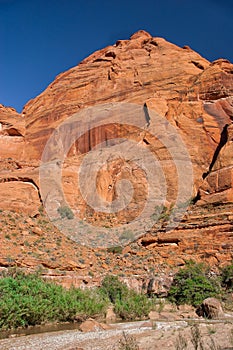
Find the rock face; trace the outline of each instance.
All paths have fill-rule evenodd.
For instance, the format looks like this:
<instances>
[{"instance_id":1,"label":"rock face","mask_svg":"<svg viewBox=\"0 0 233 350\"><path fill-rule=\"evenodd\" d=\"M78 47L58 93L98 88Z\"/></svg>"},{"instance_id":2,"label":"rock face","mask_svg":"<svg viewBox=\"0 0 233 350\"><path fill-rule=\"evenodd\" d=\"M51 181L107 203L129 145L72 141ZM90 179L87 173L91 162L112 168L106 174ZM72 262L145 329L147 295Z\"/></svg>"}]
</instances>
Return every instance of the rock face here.
<instances>
[{"instance_id":1,"label":"rock face","mask_svg":"<svg viewBox=\"0 0 233 350\"><path fill-rule=\"evenodd\" d=\"M0 119L3 137L1 139L3 152L2 159L9 157L16 161L23 160L29 164L38 165L46 142L52 133L62 122L75 113L89 106L99 105L110 102L122 102L133 103L147 107L149 115L153 111L157 112L162 118L166 118L179 132L191 157L194 173L194 185L193 194L196 194L202 181L203 174L217 170L214 165L222 140L233 115L233 65L226 60L221 59L210 63L188 47L180 48L161 38L152 38L147 32L140 31L127 40L119 40L116 44L96 52L75 67L59 75L55 80L41 95L27 103L20 117L14 110L1 108L0 113ZM79 139L72 148L72 156L86 153L95 147L98 142L108 140L128 133L128 129L120 131L113 125L108 125L101 128L95 128L90 130ZM144 142L147 147L161 148L157 141L151 138L150 132L153 127L153 114L151 123L144 134L133 133L137 142ZM211 182L211 191L222 192L222 187L212 181L210 175L207 181ZM105 187L112 185L113 177L110 166L110 174ZM226 198L231 198L231 192L225 183ZM74 181L67 174L66 182L72 186ZM230 139L225 147L225 153L229 154ZM169 157L165 149L160 161ZM173 169L166 167L166 174L173 173ZM107 197L107 191L103 187L101 195ZM229 174L227 176L228 187L231 182ZM229 169L230 164L226 164L226 156L224 167ZM171 186L171 180L168 175L167 181ZM67 139L71 136L67 131ZM207 192L204 185L203 191Z\"/></svg>"},{"instance_id":2,"label":"rock face","mask_svg":"<svg viewBox=\"0 0 233 350\"><path fill-rule=\"evenodd\" d=\"M198 205L231 203L233 199L233 162L232 158L233 144L233 66L229 61L222 59L209 62L187 46L180 48L162 38L153 37L144 31L138 31L128 40L119 40L114 44L92 54L78 65L61 74L37 97L27 103L20 115L13 109L0 105L0 145L1 149L0 168L0 208L23 212L32 216L37 215L43 200L49 202L54 215L58 215L57 210L67 205L83 219L92 224L112 227L136 219L146 205L148 194L148 174L131 159L125 159L124 154L118 155L117 151L127 137L157 159L164 175L159 179L166 189L166 197L161 204L168 206L175 202L178 194L178 184L181 183L183 190L191 183L190 197L196 197ZM77 173L85 156L97 149L97 153L91 164L90 169L98 164L101 159L106 162L99 170L95 181L97 194L108 204L118 200L118 184L124 180L131 183L132 197L127 207L113 214L95 211L88 202L77 184ZM189 238L186 242L186 227L174 232L168 241L162 239L164 232L160 225L160 232L155 239L156 228L146 234L138 243L148 251L163 247L164 259L171 246L176 249L183 245L187 249ZM143 119L142 125L136 126L125 119L125 123L113 122L111 116L119 104L138 106ZM49 144L53 157L49 159L52 166L43 181L43 194L39 174L39 167L45 146L52 134L54 142ZM227 223L223 220L227 228L221 231L221 244L228 244L227 259L232 248L230 214L227 212ZM177 163L181 162L186 151L192 166L193 175L182 165L182 176L178 174ZM105 124L93 125L93 117L105 115L107 110L111 111ZM93 175L90 171L84 177L87 190L91 197L93 192L90 185L93 181ZM106 160L98 147L100 142L111 149L111 155ZM63 194L59 193L57 174L62 167ZM202 237L208 231L198 223L198 229L201 234L196 244L201 245ZM177 149L175 141L179 136L184 146L182 153ZM169 144L164 141L163 132L171 127L173 132L168 133ZM78 123L70 123L69 118L77 113L80 117ZM176 257L173 262L176 266L183 265L184 259ZM196 236L189 229L194 251ZM135 152L140 162L144 161L144 155ZM156 188L157 172L152 181L152 186ZM88 128L81 132L83 125L88 125ZM123 200L124 205L129 200L127 196ZM215 252L214 264L218 262ZM157 288L154 281L153 289ZM214 232L214 225L210 227Z\"/></svg>"},{"instance_id":3,"label":"rock face","mask_svg":"<svg viewBox=\"0 0 233 350\"><path fill-rule=\"evenodd\" d=\"M147 289L147 294L151 296L154 295L158 296L159 297L167 297L169 289L170 289L172 282L172 277L162 276L158 276L160 277L155 277L151 278L148 284Z\"/></svg>"},{"instance_id":4,"label":"rock face","mask_svg":"<svg viewBox=\"0 0 233 350\"><path fill-rule=\"evenodd\" d=\"M0 104L0 138L1 160L10 158L12 160L19 161L24 159L24 152L25 138L24 140L25 132L25 127L24 118L17 113L13 108L5 107Z\"/></svg>"},{"instance_id":5,"label":"rock face","mask_svg":"<svg viewBox=\"0 0 233 350\"><path fill-rule=\"evenodd\" d=\"M10 181L8 182L0 183L0 190L2 203L1 206L2 210L7 210L10 208L15 211L22 212L27 212L30 216L34 216L38 213L38 209L40 205L40 200L38 196L38 189L33 184L29 182L17 181ZM11 192L14 196L10 196Z\"/></svg>"},{"instance_id":6,"label":"rock face","mask_svg":"<svg viewBox=\"0 0 233 350\"><path fill-rule=\"evenodd\" d=\"M204 182L200 188L201 198L200 205L204 202L212 203L219 202L233 202L233 160L232 156L233 150L233 125L226 125L222 134L222 148L219 147L216 151L214 159L217 159L211 165Z\"/></svg>"},{"instance_id":7,"label":"rock face","mask_svg":"<svg viewBox=\"0 0 233 350\"><path fill-rule=\"evenodd\" d=\"M1 151L0 158L0 188L1 208L2 210L11 209L15 211L24 212L28 213L30 215L35 215L38 211L40 204L39 194L34 182L30 175L29 167L25 163L25 120L23 116L18 114L14 109L0 105L0 147Z\"/></svg>"}]
</instances>

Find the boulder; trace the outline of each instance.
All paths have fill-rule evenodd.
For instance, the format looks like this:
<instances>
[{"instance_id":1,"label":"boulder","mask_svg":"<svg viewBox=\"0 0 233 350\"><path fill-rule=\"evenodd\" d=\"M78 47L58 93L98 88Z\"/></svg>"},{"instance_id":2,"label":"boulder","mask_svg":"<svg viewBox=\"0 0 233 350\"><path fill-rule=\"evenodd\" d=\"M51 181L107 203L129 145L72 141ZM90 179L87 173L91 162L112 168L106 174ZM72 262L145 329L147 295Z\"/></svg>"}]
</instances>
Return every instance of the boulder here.
<instances>
[{"instance_id":1,"label":"boulder","mask_svg":"<svg viewBox=\"0 0 233 350\"><path fill-rule=\"evenodd\" d=\"M110 326L103 323L100 323L95 320L91 318L90 318L83 322L82 322L79 328L82 332L90 332L101 331L111 329L111 327Z\"/></svg>"},{"instance_id":2,"label":"boulder","mask_svg":"<svg viewBox=\"0 0 233 350\"><path fill-rule=\"evenodd\" d=\"M208 318L209 319L216 319L224 317L224 314L221 303L220 302L218 299L211 297L209 297L204 300L201 305L201 309L204 317Z\"/></svg>"},{"instance_id":3,"label":"boulder","mask_svg":"<svg viewBox=\"0 0 233 350\"><path fill-rule=\"evenodd\" d=\"M106 316L106 322L108 323L115 322L117 317L116 316L116 315L113 309L115 308L112 306L111 306L107 309Z\"/></svg>"}]
</instances>

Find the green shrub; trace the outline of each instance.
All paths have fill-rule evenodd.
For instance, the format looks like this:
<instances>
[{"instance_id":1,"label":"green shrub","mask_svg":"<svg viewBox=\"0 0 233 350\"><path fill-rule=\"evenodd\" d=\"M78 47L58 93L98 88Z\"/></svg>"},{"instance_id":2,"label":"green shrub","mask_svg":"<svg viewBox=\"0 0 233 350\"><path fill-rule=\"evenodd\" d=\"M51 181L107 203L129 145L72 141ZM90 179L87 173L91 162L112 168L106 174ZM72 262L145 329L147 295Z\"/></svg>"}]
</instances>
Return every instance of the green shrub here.
<instances>
[{"instance_id":1,"label":"green shrub","mask_svg":"<svg viewBox=\"0 0 233 350\"><path fill-rule=\"evenodd\" d=\"M223 287L225 287L229 290L233 290L233 262L232 264L227 266L222 269L221 274L221 278Z\"/></svg>"},{"instance_id":2,"label":"green shrub","mask_svg":"<svg viewBox=\"0 0 233 350\"><path fill-rule=\"evenodd\" d=\"M121 254L123 250L123 247L121 246L113 246L108 248L107 247L107 252L109 252L115 254Z\"/></svg>"},{"instance_id":3,"label":"green shrub","mask_svg":"<svg viewBox=\"0 0 233 350\"><path fill-rule=\"evenodd\" d=\"M125 231L120 235L119 240L122 241L133 241L135 239L135 235L133 231L127 230L129 231Z\"/></svg>"},{"instance_id":4,"label":"green shrub","mask_svg":"<svg viewBox=\"0 0 233 350\"><path fill-rule=\"evenodd\" d=\"M126 295L128 291L127 285L121 282L120 282L117 276L109 275L107 275L103 280L101 286L101 290L109 299L111 303L115 304L116 301L122 299L124 295Z\"/></svg>"},{"instance_id":5,"label":"green shrub","mask_svg":"<svg viewBox=\"0 0 233 350\"><path fill-rule=\"evenodd\" d=\"M220 290L217 281L213 279L207 277L208 272L208 268L201 264L189 261L183 269L181 269L175 276L171 288L170 288L168 297L171 302L175 302L177 304L190 304L194 306L200 305L205 298L210 297L216 297L219 293Z\"/></svg>"},{"instance_id":6,"label":"green shrub","mask_svg":"<svg viewBox=\"0 0 233 350\"><path fill-rule=\"evenodd\" d=\"M76 319L81 319L105 313L108 303L107 299L100 293L95 290L87 290L83 291L79 289L72 288L69 290L64 289L63 287L50 282L46 282L35 274L26 275L14 272L13 276L7 276L0 279L0 329L7 329L39 324L47 322L68 321L72 321Z\"/></svg>"},{"instance_id":7,"label":"green shrub","mask_svg":"<svg viewBox=\"0 0 233 350\"><path fill-rule=\"evenodd\" d=\"M66 206L62 206L57 209L57 210L60 215L61 218L64 219L62 218L73 219L74 217L74 215L71 209L69 208L71 207Z\"/></svg>"},{"instance_id":8,"label":"green shrub","mask_svg":"<svg viewBox=\"0 0 233 350\"><path fill-rule=\"evenodd\" d=\"M146 295L137 293L133 290L128 290L128 292L122 296L122 298L116 300L114 309L117 315L123 319L124 320L132 320L141 319L148 316L149 313L151 309L152 303L151 301Z\"/></svg>"},{"instance_id":9,"label":"green shrub","mask_svg":"<svg viewBox=\"0 0 233 350\"><path fill-rule=\"evenodd\" d=\"M128 289L128 287L123 283L119 281L118 277L114 276L106 276L102 282L101 289L102 293L108 297L110 302L114 304L114 310L118 317L120 317L125 320L130 320L139 319L147 316L151 309L152 301L148 299L146 295L137 293L136 291Z\"/></svg>"},{"instance_id":10,"label":"green shrub","mask_svg":"<svg viewBox=\"0 0 233 350\"><path fill-rule=\"evenodd\" d=\"M0 329L8 329L40 324L48 322L61 322L68 321L83 320L89 317L104 316L110 301L114 306L115 311L118 316L125 320L130 320L139 319L147 316L152 307L152 301L145 296L127 288L125 284L119 281L116 276L109 276L105 277L99 289L84 290L73 288L68 290L56 284L44 280L37 274L29 274L27 275L12 268L11 272L0 278Z\"/></svg>"}]
</instances>

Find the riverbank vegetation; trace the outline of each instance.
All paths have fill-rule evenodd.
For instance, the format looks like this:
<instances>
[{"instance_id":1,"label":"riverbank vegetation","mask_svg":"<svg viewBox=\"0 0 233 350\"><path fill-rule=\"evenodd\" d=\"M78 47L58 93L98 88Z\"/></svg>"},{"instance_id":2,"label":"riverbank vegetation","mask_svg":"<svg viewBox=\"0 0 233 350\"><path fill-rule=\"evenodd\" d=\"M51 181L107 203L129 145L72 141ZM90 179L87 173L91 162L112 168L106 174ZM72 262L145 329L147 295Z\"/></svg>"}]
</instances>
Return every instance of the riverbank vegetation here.
<instances>
[{"instance_id":1,"label":"riverbank vegetation","mask_svg":"<svg viewBox=\"0 0 233 350\"><path fill-rule=\"evenodd\" d=\"M115 276L106 276L103 280L100 288L87 289L83 290L78 288L74 288L66 289L59 285L45 280L38 274L26 274L20 271L13 269L1 276L0 281L0 329L5 330L20 327L25 327L53 322L77 322L82 321L90 317L103 319L109 306L112 305L117 317L123 320L134 320L146 318L151 310L155 309L158 300L130 289ZM168 299L172 302L178 304L190 304L197 307L206 297L215 296L224 300L228 300L227 295L231 293L233 289L233 263L221 270L218 276L211 276L209 268L203 265L192 262L187 262L187 265L183 268L175 275L173 283L168 294Z\"/></svg>"}]
</instances>

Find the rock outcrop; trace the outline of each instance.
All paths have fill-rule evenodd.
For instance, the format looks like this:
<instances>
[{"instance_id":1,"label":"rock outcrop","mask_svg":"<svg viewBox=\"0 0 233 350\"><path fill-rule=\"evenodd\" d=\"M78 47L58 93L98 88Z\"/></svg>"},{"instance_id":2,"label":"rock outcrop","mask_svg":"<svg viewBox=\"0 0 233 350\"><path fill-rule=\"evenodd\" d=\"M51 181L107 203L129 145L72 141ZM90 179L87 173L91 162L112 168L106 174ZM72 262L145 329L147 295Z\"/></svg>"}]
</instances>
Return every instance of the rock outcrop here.
<instances>
[{"instance_id":1,"label":"rock outcrop","mask_svg":"<svg viewBox=\"0 0 233 350\"><path fill-rule=\"evenodd\" d=\"M28 170L31 165L27 166L25 162L26 145L25 140L25 118L17 113L14 109L0 105L0 147L1 151L0 158L0 196L1 204L0 206L2 210L12 209L13 211L25 212L32 216L36 214L40 205L39 191L30 175L30 170Z\"/></svg>"},{"instance_id":2,"label":"rock outcrop","mask_svg":"<svg viewBox=\"0 0 233 350\"><path fill-rule=\"evenodd\" d=\"M202 223L190 213L175 230L168 235L161 222L148 232L143 232L143 237L138 240L139 249L147 257L163 263L167 259L171 265L181 266L188 255L210 257L212 264L222 263L225 257L230 261L233 243L232 231L233 173L232 147L233 143L233 64L224 59L209 62L187 46L181 48L161 38L153 37L144 31L138 31L128 40L119 40L114 44L92 54L78 65L61 74L37 97L27 103L20 115L13 109L0 106L0 209L16 211L33 217L38 216L43 200L44 204L49 203L57 221L59 215L57 209L63 210L67 204L82 219L96 226L112 227L130 222L139 216L146 204L148 197L148 175L131 159L125 159L124 155L115 157L120 144L124 146L123 140L128 138L158 159L163 175L159 181L166 186L166 197L161 203L169 208L176 201L179 184L184 189L191 183L191 188L188 200L192 198L200 205L218 204L220 209L216 215L211 216L211 207ZM97 151L91 165L95 166L99 161L106 160L96 176L96 192L107 204L118 200L118 184L123 180L131 183L132 196L127 208L113 214L95 211L90 205L77 184L77 174L84 158L91 151ZM105 125L92 125L94 114L104 115L109 108L114 116L114 108L120 104L136 106L145 120L140 126L112 121L110 112ZM41 184L39 173L41 161L46 144L53 134L53 143L48 144L55 157L48 159L52 165ZM177 164L182 161L186 151L192 167L192 175L184 165L182 174L178 174ZM111 155L105 160L98 146L101 143L109 147ZM84 176L87 189L92 193L90 185L93 180L91 171ZM163 143L162 130L173 128L173 132L168 133L169 144ZM62 167L62 195L59 191L57 175ZM184 146L182 153L175 146L179 136ZM78 263L72 268L68 261L59 263L57 267L64 263L71 269L81 269ZM78 123L70 123L70 117L79 114ZM76 138L76 134L84 125L88 125L87 129ZM157 173L152 180L153 187L157 188ZM211 236L213 247L208 250L208 240ZM144 153L136 155L142 163ZM226 210L224 203L228 203L230 209ZM125 197L123 204L127 203L129 198ZM163 129L158 128L158 119ZM171 251L175 252L174 257L169 255ZM128 234L129 242L134 239ZM132 264L126 259L125 265ZM201 208L194 210L201 213ZM154 281L153 290L157 288ZM222 218L217 220L217 215Z\"/></svg>"},{"instance_id":3,"label":"rock outcrop","mask_svg":"<svg viewBox=\"0 0 233 350\"><path fill-rule=\"evenodd\" d=\"M25 125L24 118L17 113L14 109L9 107L5 107L0 104L0 142L1 156L0 160L13 160L17 162L24 159L25 155L24 152L25 140L24 135L25 137ZM0 164L1 168L2 168L2 164Z\"/></svg>"}]
</instances>

